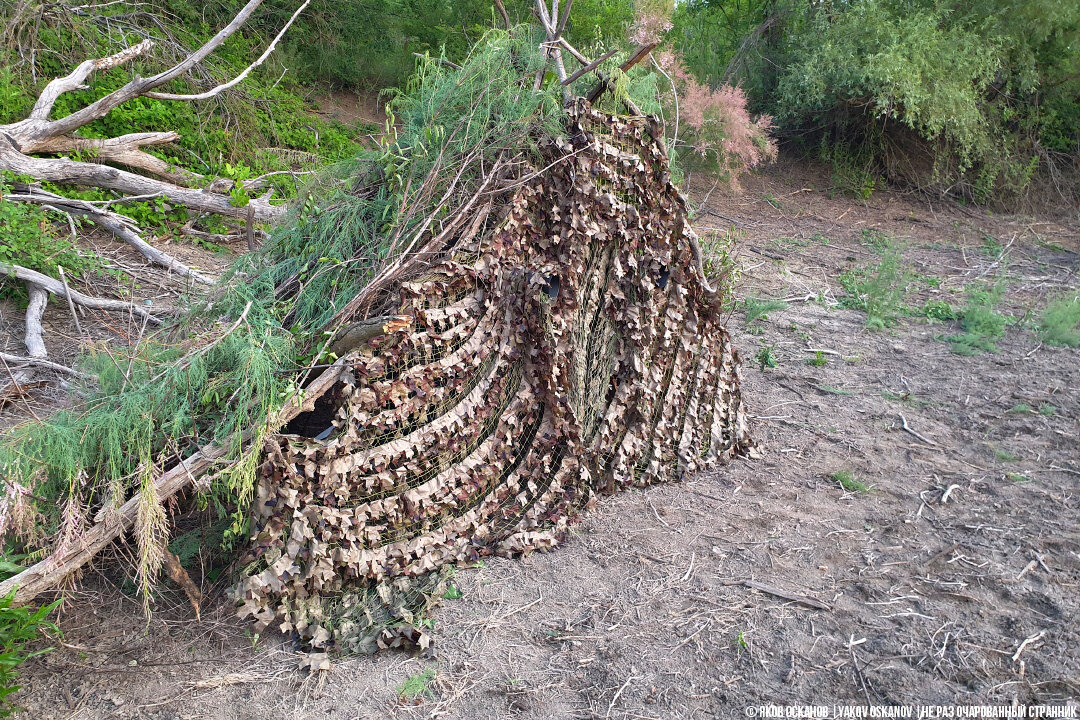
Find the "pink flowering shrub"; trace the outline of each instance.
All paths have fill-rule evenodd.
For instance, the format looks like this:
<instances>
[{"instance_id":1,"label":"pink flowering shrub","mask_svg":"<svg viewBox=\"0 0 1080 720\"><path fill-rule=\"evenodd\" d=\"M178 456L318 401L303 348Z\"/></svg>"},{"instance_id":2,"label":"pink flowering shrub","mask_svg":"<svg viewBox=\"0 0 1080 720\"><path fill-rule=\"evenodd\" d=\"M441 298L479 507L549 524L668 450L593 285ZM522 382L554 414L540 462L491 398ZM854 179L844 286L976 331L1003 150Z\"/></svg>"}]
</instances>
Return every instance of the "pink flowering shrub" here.
<instances>
[{"instance_id":1,"label":"pink flowering shrub","mask_svg":"<svg viewBox=\"0 0 1080 720\"><path fill-rule=\"evenodd\" d=\"M697 81L686 68L681 58L673 50L654 53L655 62L671 82L676 96L667 98L666 109L673 115L677 109L678 124L668 121L669 131L677 134L676 141L691 148L695 154L712 165L735 185L738 176L751 169L776 159L777 146L769 131L773 130L772 118L765 114L753 119L748 112L745 92L737 86L725 85L713 89ZM672 26L665 12L650 9L638 16L630 31L630 40L640 45L659 42Z\"/></svg>"},{"instance_id":2,"label":"pink flowering shrub","mask_svg":"<svg viewBox=\"0 0 1080 720\"><path fill-rule=\"evenodd\" d=\"M748 111L746 93L737 86L723 85L715 90L697 81L672 51L657 53L657 62L673 83L678 99L679 140L691 148L696 155L712 164L734 184L740 175L751 169L776 159L777 145L770 133L773 127L771 116L763 115L753 118ZM674 99L671 104L674 111Z\"/></svg>"}]
</instances>

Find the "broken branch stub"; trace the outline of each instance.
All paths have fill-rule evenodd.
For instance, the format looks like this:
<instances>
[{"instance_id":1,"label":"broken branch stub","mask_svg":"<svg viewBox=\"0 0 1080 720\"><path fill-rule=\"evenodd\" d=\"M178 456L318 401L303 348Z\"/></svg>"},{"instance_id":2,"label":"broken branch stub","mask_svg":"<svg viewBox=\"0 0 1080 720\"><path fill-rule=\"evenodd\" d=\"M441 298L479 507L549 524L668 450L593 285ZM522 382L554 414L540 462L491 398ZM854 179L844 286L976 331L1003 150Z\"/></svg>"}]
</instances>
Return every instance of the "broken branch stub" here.
<instances>
[{"instance_id":1,"label":"broken branch stub","mask_svg":"<svg viewBox=\"0 0 1080 720\"><path fill-rule=\"evenodd\" d=\"M238 593L241 615L297 633L311 647L366 651L422 640L417 615L437 588L440 568L495 553L520 553L554 546L597 493L672 480L752 449L739 386L739 358L719 318L720 298L702 277L685 200L671 182L662 134L651 119L607 115L580 101L570 106L566 137L546 140L544 171L522 171L523 180L501 196L501 220L478 233L465 221L454 238L441 237L435 257L423 242L377 292L392 299L380 306L409 322L375 322L381 333L356 344L339 362L340 375L306 398L307 414L268 439L255 501L252 545ZM345 327L365 319L357 313L339 319Z\"/></svg>"}]
</instances>

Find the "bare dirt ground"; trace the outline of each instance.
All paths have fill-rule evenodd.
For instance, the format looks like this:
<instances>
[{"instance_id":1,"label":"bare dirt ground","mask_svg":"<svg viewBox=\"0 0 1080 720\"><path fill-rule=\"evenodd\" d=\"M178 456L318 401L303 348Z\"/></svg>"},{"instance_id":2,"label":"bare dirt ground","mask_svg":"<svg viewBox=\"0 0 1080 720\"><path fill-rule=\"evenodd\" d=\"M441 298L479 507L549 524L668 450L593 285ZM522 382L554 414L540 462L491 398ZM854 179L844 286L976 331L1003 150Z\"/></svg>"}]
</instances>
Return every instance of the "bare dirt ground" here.
<instances>
[{"instance_id":1,"label":"bare dirt ground","mask_svg":"<svg viewBox=\"0 0 1080 720\"><path fill-rule=\"evenodd\" d=\"M746 181L738 194L713 190L696 218L697 227L736 228L740 236L738 297L786 298L789 307L748 325L740 308L728 322L744 358L744 390L763 455L679 483L605 498L561 548L522 559L495 558L454 578L463 595L436 610L433 658L396 653L339 659L328 672L306 677L287 638L252 636L221 599L197 621L180 597L145 621L138 601L118 591L110 574L88 574L63 614L64 645L27 665L19 700L31 718L239 718L703 718L745 715L746 706L776 704L1066 704L1080 699L1080 351L1044 347L1029 326L1049 297L1079 283L1080 229L1075 215L1063 221L995 215L881 190L867 202L827 195L828 176L819 169L787 163ZM915 275L908 304L945 299L962 306L964 288L1004 274L1009 286L1001 309L1020 319L991 352L962 358L938 338L958 329L913 317L886 331L868 331L865 313L838 307L840 273L878 261L873 245L883 234L903 244L903 262ZM868 489L844 489L832 474L847 470ZM761 347L770 347L778 367L762 369L755 359ZM711 187L694 181L691 194L700 202Z\"/></svg>"}]
</instances>

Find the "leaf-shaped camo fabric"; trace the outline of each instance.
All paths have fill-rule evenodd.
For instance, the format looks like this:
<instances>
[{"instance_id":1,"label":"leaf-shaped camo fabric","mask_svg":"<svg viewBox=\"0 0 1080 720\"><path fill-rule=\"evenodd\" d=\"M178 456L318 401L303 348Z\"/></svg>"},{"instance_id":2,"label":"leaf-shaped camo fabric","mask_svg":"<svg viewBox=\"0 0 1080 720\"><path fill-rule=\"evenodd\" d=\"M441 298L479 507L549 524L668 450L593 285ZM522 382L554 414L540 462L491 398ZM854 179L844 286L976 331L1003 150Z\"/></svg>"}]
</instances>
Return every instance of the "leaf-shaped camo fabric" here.
<instances>
[{"instance_id":1,"label":"leaf-shaped camo fabric","mask_svg":"<svg viewBox=\"0 0 1080 720\"><path fill-rule=\"evenodd\" d=\"M721 302L701 276L685 200L669 179L664 145L652 120L606 115L581 102L570 109L567 136L549 141L550 167L522 178L499 222L467 239L419 276L395 288L396 313L412 320L346 357L348 370L326 396L331 404L320 439L280 433L269 439L254 508L253 546L239 592L241 614L292 632L311 647L362 651L421 642L420 618L428 601L442 593L440 568L494 553L516 553L553 546L598 492L671 480L751 449L739 384L739 359L716 312Z\"/></svg>"}]
</instances>

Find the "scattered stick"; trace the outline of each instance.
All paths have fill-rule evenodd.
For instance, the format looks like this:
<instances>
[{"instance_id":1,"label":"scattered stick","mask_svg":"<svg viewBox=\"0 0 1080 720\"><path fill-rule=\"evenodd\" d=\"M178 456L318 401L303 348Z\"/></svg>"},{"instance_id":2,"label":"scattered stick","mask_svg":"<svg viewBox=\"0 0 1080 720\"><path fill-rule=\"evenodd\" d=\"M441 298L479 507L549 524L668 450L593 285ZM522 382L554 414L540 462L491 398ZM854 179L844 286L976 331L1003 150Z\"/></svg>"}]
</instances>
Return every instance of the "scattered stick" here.
<instances>
[{"instance_id":1,"label":"scattered stick","mask_svg":"<svg viewBox=\"0 0 1080 720\"><path fill-rule=\"evenodd\" d=\"M949 485L943 493L940 500L941 504L946 504L951 495L953 491L960 488L960 486L956 484L951 484L953 485Z\"/></svg>"},{"instance_id":2,"label":"scattered stick","mask_svg":"<svg viewBox=\"0 0 1080 720\"><path fill-rule=\"evenodd\" d=\"M200 606L203 599L203 595L182 566L178 557L166 548L163 551L164 567L169 578L183 590L196 613L196 620L201 620Z\"/></svg>"},{"instance_id":3,"label":"scattered stick","mask_svg":"<svg viewBox=\"0 0 1080 720\"><path fill-rule=\"evenodd\" d=\"M924 562L922 566L927 567L939 560L949 555L960 547L959 542L955 542L937 553Z\"/></svg>"},{"instance_id":4,"label":"scattered stick","mask_svg":"<svg viewBox=\"0 0 1080 720\"><path fill-rule=\"evenodd\" d=\"M1032 570L1038 565L1037 561L1033 559L1023 568L1016 578L1019 582L1026 574Z\"/></svg>"},{"instance_id":5,"label":"scattered stick","mask_svg":"<svg viewBox=\"0 0 1080 720\"><path fill-rule=\"evenodd\" d=\"M1012 660L1015 662L1019 661L1021 655L1028 646L1042 639L1046 634L1046 630L1042 630L1036 634L1025 639L1019 646L1016 651L1012 656Z\"/></svg>"},{"instance_id":6,"label":"scattered stick","mask_svg":"<svg viewBox=\"0 0 1080 720\"><path fill-rule=\"evenodd\" d=\"M84 333L78 315L71 297L70 290L63 267L58 265L58 271L60 278L65 290L65 294L69 310L73 318L78 334L89 339Z\"/></svg>"},{"instance_id":7,"label":"scattered stick","mask_svg":"<svg viewBox=\"0 0 1080 720\"><path fill-rule=\"evenodd\" d=\"M931 446L940 447L940 445L919 433L909 426L902 412L899 416L902 422L902 429Z\"/></svg>"},{"instance_id":8,"label":"scattered stick","mask_svg":"<svg viewBox=\"0 0 1080 720\"><path fill-rule=\"evenodd\" d=\"M0 273L18 280L37 285L55 295L69 298L79 305L93 309L120 311L133 313L156 325L160 325L162 320L134 303L117 300L91 297L76 291L67 289L61 282L36 271L20 266L0 262Z\"/></svg>"},{"instance_id":9,"label":"scattered stick","mask_svg":"<svg viewBox=\"0 0 1080 720\"><path fill-rule=\"evenodd\" d=\"M808 596L789 592L779 588L752 580L736 580L734 581L726 581L722 584L729 586L736 586L740 585L754 590L815 609L831 611L832 607L826 603Z\"/></svg>"}]
</instances>

